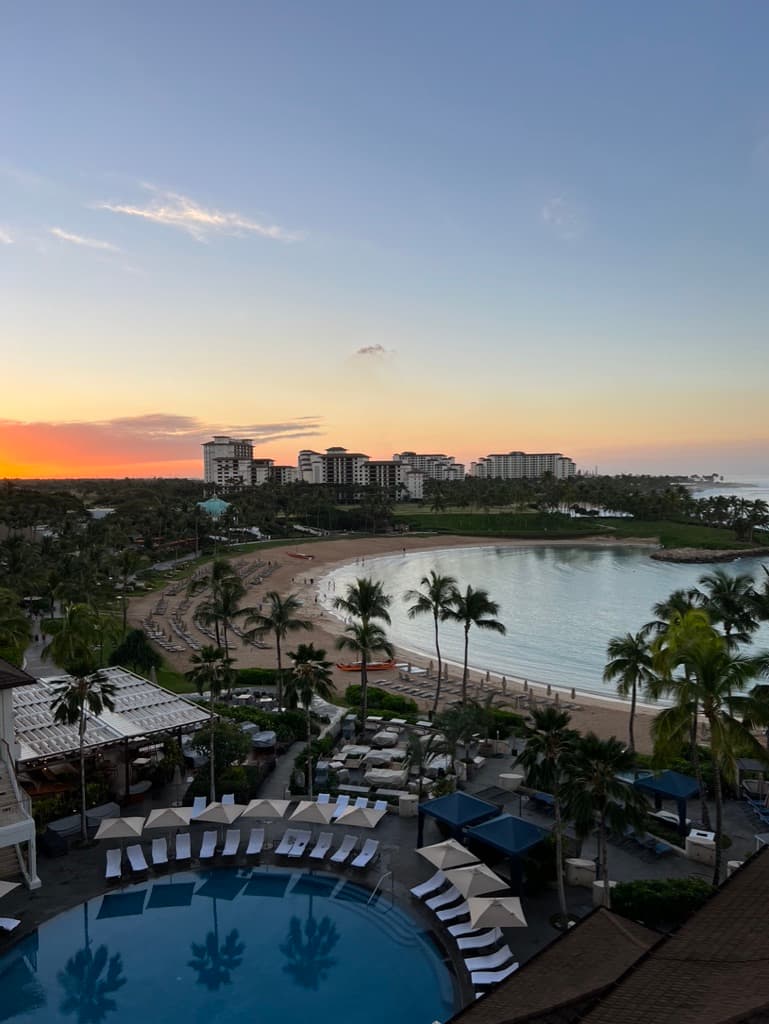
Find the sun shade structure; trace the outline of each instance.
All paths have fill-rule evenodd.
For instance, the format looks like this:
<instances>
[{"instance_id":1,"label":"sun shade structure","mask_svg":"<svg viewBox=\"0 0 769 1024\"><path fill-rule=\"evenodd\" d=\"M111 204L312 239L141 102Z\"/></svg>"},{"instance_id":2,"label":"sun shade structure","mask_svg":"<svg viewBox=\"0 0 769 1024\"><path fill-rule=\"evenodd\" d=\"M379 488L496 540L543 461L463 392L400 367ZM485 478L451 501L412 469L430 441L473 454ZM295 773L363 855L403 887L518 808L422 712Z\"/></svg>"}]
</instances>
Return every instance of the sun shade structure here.
<instances>
[{"instance_id":1,"label":"sun shade structure","mask_svg":"<svg viewBox=\"0 0 769 1024\"><path fill-rule=\"evenodd\" d=\"M416 852L438 868L444 870L474 863L478 863L478 857L454 839L449 839L442 842L425 847L419 848Z\"/></svg>"},{"instance_id":2,"label":"sun shade structure","mask_svg":"<svg viewBox=\"0 0 769 1024\"><path fill-rule=\"evenodd\" d=\"M245 805L235 804L224 804L216 802L211 804L196 817L195 821L198 822L222 825L228 825L241 816L245 808Z\"/></svg>"},{"instance_id":3,"label":"sun shade structure","mask_svg":"<svg viewBox=\"0 0 769 1024\"><path fill-rule=\"evenodd\" d=\"M106 818L101 821L95 836L96 839L115 839L140 838L144 827L145 818L141 817L120 817L116 818Z\"/></svg>"},{"instance_id":4,"label":"sun shade structure","mask_svg":"<svg viewBox=\"0 0 769 1024\"><path fill-rule=\"evenodd\" d=\"M445 872L447 878L465 898L483 895L492 892L497 892L508 888L507 882L502 879L484 864L478 863L452 869Z\"/></svg>"},{"instance_id":5,"label":"sun shade structure","mask_svg":"<svg viewBox=\"0 0 769 1024\"><path fill-rule=\"evenodd\" d=\"M169 829L189 826L192 807L171 807L165 808L155 809L151 811L145 822L145 828L150 829L156 828Z\"/></svg>"},{"instance_id":6,"label":"sun shade structure","mask_svg":"<svg viewBox=\"0 0 769 1024\"><path fill-rule=\"evenodd\" d=\"M508 814L501 814L465 830L465 835L468 841L482 844L492 848L506 855L510 860L511 886L513 892L519 893L523 874L522 855L547 837L547 832L525 820Z\"/></svg>"},{"instance_id":7,"label":"sun shade structure","mask_svg":"<svg viewBox=\"0 0 769 1024\"><path fill-rule=\"evenodd\" d=\"M417 845L421 847L423 840L424 816L431 817L448 828L453 838L460 838L465 827L484 821L499 814L500 807L460 791L456 792L424 802L418 808L418 832Z\"/></svg>"},{"instance_id":8,"label":"sun shade structure","mask_svg":"<svg viewBox=\"0 0 769 1024\"><path fill-rule=\"evenodd\" d=\"M319 804L314 801L301 801L291 815L289 820L303 822L313 824L328 824L335 808L330 804Z\"/></svg>"},{"instance_id":9,"label":"sun shade structure","mask_svg":"<svg viewBox=\"0 0 769 1024\"><path fill-rule=\"evenodd\" d=\"M527 922L524 915L520 898L507 896L494 898L475 897L468 900L471 924L476 928L513 927L527 927Z\"/></svg>"},{"instance_id":10,"label":"sun shade structure","mask_svg":"<svg viewBox=\"0 0 769 1024\"><path fill-rule=\"evenodd\" d=\"M118 667L110 667L99 670L104 679L114 686L114 711L104 711L97 717L87 714L85 737L85 749L113 746L125 741L164 734L199 730L209 719L208 712L187 699L162 688L134 673ZM31 685L16 685L13 692L15 731L20 750L19 764L28 766L77 754L79 750L78 727L56 723L50 706L61 688L71 677L61 675L42 678Z\"/></svg>"},{"instance_id":11,"label":"sun shade structure","mask_svg":"<svg viewBox=\"0 0 769 1024\"><path fill-rule=\"evenodd\" d=\"M335 821L335 824L346 826L368 828L373 828L377 826L382 817L386 814L386 810L375 810L372 808L364 808L348 807L341 813ZM333 811L333 805L329 805Z\"/></svg>"},{"instance_id":12,"label":"sun shade structure","mask_svg":"<svg viewBox=\"0 0 769 1024\"><path fill-rule=\"evenodd\" d=\"M659 811L663 800L673 800L676 804L679 817L679 831L682 836L686 835L687 829L686 821L687 817L686 810L687 801L699 795L699 787L697 779L672 770L667 770L655 775L636 779L633 784L635 788L653 797L655 810Z\"/></svg>"},{"instance_id":13,"label":"sun shade structure","mask_svg":"<svg viewBox=\"0 0 769 1024\"><path fill-rule=\"evenodd\" d=\"M243 811L241 817L249 819L263 819L282 818L285 814L291 801L285 800L255 799L250 801Z\"/></svg>"}]
</instances>

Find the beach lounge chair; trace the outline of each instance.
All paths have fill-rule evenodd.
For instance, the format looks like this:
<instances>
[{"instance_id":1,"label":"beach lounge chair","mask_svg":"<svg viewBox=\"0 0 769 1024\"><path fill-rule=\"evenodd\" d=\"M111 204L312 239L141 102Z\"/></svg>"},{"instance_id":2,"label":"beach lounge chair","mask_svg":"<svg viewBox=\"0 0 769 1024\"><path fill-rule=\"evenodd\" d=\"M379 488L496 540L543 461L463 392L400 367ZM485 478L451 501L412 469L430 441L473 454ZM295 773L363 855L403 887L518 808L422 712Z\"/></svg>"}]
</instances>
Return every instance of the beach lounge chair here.
<instances>
[{"instance_id":1,"label":"beach lounge chair","mask_svg":"<svg viewBox=\"0 0 769 1024\"><path fill-rule=\"evenodd\" d=\"M197 796L194 798L192 810L190 816L190 820L196 819L200 813L201 813L206 809L207 803L206 797L202 796Z\"/></svg>"},{"instance_id":2,"label":"beach lounge chair","mask_svg":"<svg viewBox=\"0 0 769 1024\"><path fill-rule=\"evenodd\" d=\"M451 935L456 938L463 936L476 935L480 933L480 929L476 928L469 920L461 923L449 926L448 930Z\"/></svg>"},{"instance_id":3,"label":"beach lounge chair","mask_svg":"<svg viewBox=\"0 0 769 1024\"><path fill-rule=\"evenodd\" d=\"M333 835L330 831L319 834L318 840L309 855L310 859L320 860L324 860L330 851L333 841Z\"/></svg>"},{"instance_id":4,"label":"beach lounge chair","mask_svg":"<svg viewBox=\"0 0 769 1024\"><path fill-rule=\"evenodd\" d=\"M457 939L457 945L460 950L481 949L485 948L501 940L502 936L502 931L498 928L494 928L482 932L476 935Z\"/></svg>"},{"instance_id":5,"label":"beach lounge chair","mask_svg":"<svg viewBox=\"0 0 769 1024\"><path fill-rule=\"evenodd\" d=\"M151 856L153 867L157 867L161 865L168 865L168 856L167 841L165 837L152 839Z\"/></svg>"},{"instance_id":6,"label":"beach lounge chair","mask_svg":"<svg viewBox=\"0 0 769 1024\"><path fill-rule=\"evenodd\" d=\"M425 905L432 910L437 910L461 899L462 895L456 887L452 885L444 892L425 901Z\"/></svg>"},{"instance_id":7,"label":"beach lounge chair","mask_svg":"<svg viewBox=\"0 0 769 1024\"><path fill-rule=\"evenodd\" d=\"M119 879L121 875L122 851L119 849L109 849L106 854L106 860L105 879Z\"/></svg>"},{"instance_id":8,"label":"beach lounge chair","mask_svg":"<svg viewBox=\"0 0 769 1024\"><path fill-rule=\"evenodd\" d=\"M226 857L233 857L237 855L241 841L241 834L238 828L227 829L225 837L225 843L221 854Z\"/></svg>"},{"instance_id":9,"label":"beach lounge chair","mask_svg":"<svg viewBox=\"0 0 769 1024\"><path fill-rule=\"evenodd\" d=\"M191 860L191 845L190 832L177 834L175 841L175 859L178 861Z\"/></svg>"},{"instance_id":10,"label":"beach lounge chair","mask_svg":"<svg viewBox=\"0 0 769 1024\"><path fill-rule=\"evenodd\" d=\"M10 932L20 925L20 921L21 920L7 917L0 917L0 930Z\"/></svg>"},{"instance_id":11,"label":"beach lounge chair","mask_svg":"<svg viewBox=\"0 0 769 1024\"><path fill-rule=\"evenodd\" d=\"M295 829L287 829L283 836L279 845L275 850L276 855L287 856L295 842L298 835L299 835L299 831Z\"/></svg>"},{"instance_id":12,"label":"beach lounge chair","mask_svg":"<svg viewBox=\"0 0 769 1024\"><path fill-rule=\"evenodd\" d=\"M330 793L319 793L317 799L317 804L330 804Z\"/></svg>"},{"instance_id":13,"label":"beach lounge chair","mask_svg":"<svg viewBox=\"0 0 769 1024\"><path fill-rule=\"evenodd\" d=\"M346 862L354 850L357 844L357 836L347 834L344 838L340 846L332 855L330 859L332 863L342 864Z\"/></svg>"},{"instance_id":14,"label":"beach lounge chair","mask_svg":"<svg viewBox=\"0 0 769 1024\"><path fill-rule=\"evenodd\" d=\"M368 798L361 796L355 799L354 808L365 809L368 807Z\"/></svg>"},{"instance_id":15,"label":"beach lounge chair","mask_svg":"<svg viewBox=\"0 0 769 1024\"><path fill-rule=\"evenodd\" d=\"M213 858L216 852L217 834L216 830L209 830L204 832L199 853L199 860L209 860Z\"/></svg>"},{"instance_id":16,"label":"beach lounge chair","mask_svg":"<svg viewBox=\"0 0 769 1024\"><path fill-rule=\"evenodd\" d=\"M367 839L360 853L355 857L351 863L352 868L366 869L374 859L378 856L379 846L379 840L371 839Z\"/></svg>"},{"instance_id":17,"label":"beach lounge chair","mask_svg":"<svg viewBox=\"0 0 769 1024\"><path fill-rule=\"evenodd\" d=\"M386 800L381 799L375 801L373 809L376 811L387 811L389 806Z\"/></svg>"},{"instance_id":18,"label":"beach lounge chair","mask_svg":"<svg viewBox=\"0 0 769 1024\"><path fill-rule=\"evenodd\" d=\"M448 908L444 910L439 910L436 915L438 919L444 922L451 921L465 916L469 917L469 907L466 900L456 906Z\"/></svg>"},{"instance_id":19,"label":"beach lounge chair","mask_svg":"<svg viewBox=\"0 0 769 1024\"><path fill-rule=\"evenodd\" d=\"M133 873L143 873L149 870L145 856L139 843L126 847L126 854Z\"/></svg>"},{"instance_id":20,"label":"beach lounge chair","mask_svg":"<svg viewBox=\"0 0 769 1024\"><path fill-rule=\"evenodd\" d=\"M490 955L470 958L464 960L467 970L471 973L481 971L494 970L499 969L506 965L509 961L515 958L507 945L505 945Z\"/></svg>"},{"instance_id":21,"label":"beach lounge chair","mask_svg":"<svg viewBox=\"0 0 769 1024\"><path fill-rule=\"evenodd\" d=\"M474 972L471 975L471 981L474 987L488 986L496 984L502 981L515 971L519 966L518 962L514 962L503 969L495 972L486 971Z\"/></svg>"},{"instance_id":22,"label":"beach lounge chair","mask_svg":"<svg viewBox=\"0 0 769 1024\"><path fill-rule=\"evenodd\" d=\"M332 820L336 820L346 808L349 805L350 799L349 795L345 794L340 794L337 798L332 816Z\"/></svg>"},{"instance_id":23,"label":"beach lounge chair","mask_svg":"<svg viewBox=\"0 0 769 1024\"><path fill-rule=\"evenodd\" d=\"M303 856L312 837L311 831L307 830L297 833L295 840L293 844L288 852L287 857L294 859Z\"/></svg>"},{"instance_id":24,"label":"beach lounge chair","mask_svg":"<svg viewBox=\"0 0 769 1024\"><path fill-rule=\"evenodd\" d=\"M246 856L251 856L261 854L264 844L265 832L265 828L252 828L246 850Z\"/></svg>"},{"instance_id":25,"label":"beach lounge chair","mask_svg":"<svg viewBox=\"0 0 769 1024\"><path fill-rule=\"evenodd\" d=\"M235 793L230 793L228 794L224 794L221 799L221 803L224 805L234 805L235 801Z\"/></svg>"},{"instance_id":26,"label":"beach lounge chair","mask_svg":"<svg viewBox=\"0 0 769 1024\"><path fill-rule=\"evenodd\" d=\"M440 888L446 884L448 880L443 871L439 869L430 879L410 889L411 895L419 899L423 899L432 894L436 893Z\"/></svg>"}]
</instances>

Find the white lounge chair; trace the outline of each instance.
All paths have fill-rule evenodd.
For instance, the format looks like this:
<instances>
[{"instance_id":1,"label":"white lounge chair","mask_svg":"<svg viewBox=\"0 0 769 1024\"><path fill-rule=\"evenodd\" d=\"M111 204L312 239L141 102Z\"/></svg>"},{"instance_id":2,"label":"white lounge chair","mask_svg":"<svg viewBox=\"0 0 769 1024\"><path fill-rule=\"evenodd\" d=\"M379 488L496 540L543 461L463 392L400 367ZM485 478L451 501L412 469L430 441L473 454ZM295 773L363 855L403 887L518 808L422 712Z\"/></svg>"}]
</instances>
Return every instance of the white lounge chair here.
<instances>
[{"instance_id":1,"label":"white lounge chair","mask_svg":"<svg viewBox=\"0 0 769 1024\"><path fill-rule=\"evenodd\" d=\"M351 867L364 869L377 857L380 845L379 840L367 839L360 853L354 859L351 863Z\"/></svg>"},{"instance_id":2,"label":"white lounge chair","mask_svg":"<svg viewBox=\"0 0 769 1024\"><path fill-rule=\"evenodd\" d=\"M368 798L361 796L355 799L354 807L360 809L364 809L368 808Z\"/></svg>"},{"instance_id":3,"label":"white lounge chair","mask_svg":"<svg viewBox=\"0 0 769 1024\"><path fill-rule=\"evenodd\" d=\"M330 804L330 793L319 793L317 799L317 804Z\"/></svg>"},{"instance_id":4,"label":"white lounge chair","mask_svg":"<svg viewBox=\"0 0 769 1024\"><path fill-rule=\"evenodd\" d=\"M295 829L287 829L283 836L279 845L275 850L275 855L287 856L296 841L299 831Z\"/></svg>"},{"instance_id":5,"label":"white lounge chair","mask_svg":"<svg viewBox=\"0 0 769 1024\"><path fill-rule=\"evenodd\" d=\"M192 810L190 816L190 820L194 820L206 809L207 803L206 797L201 796L194 797Z\"/></svg>"},{"instance_id":6,"label":"white lounge chair","mask_svg":"<svg viewBox=\"0 0 769 1024\"><path fill-rule=\"evenodd\" d=\"M221 801L222 805L234 805L235 801L235 795L236 794L232 793L222 795Z\"/></svg>"},{"instance_id":7,"label":"white lounge chair","mask_svg":"<svg viewBox=\"0 0 769 1024\"><path fill-rule=\"evenodd\" d=\"M333 853L330 859L332 863L342 864L346 862L354 850L357 844L357 837L353 835L345 835L340 847Z\"/></svg>"},{"instance_id":8,"label":"white lounge chair","mask_svg":"<svg viewBox=\"0 0 769 1024\"><path fill-rule=\"evenodd\" d=\"M425 901L425 905L432 910L436 910L454 903L462 898L462 895L456 887L452 885L444 892Z\"/></svg>"},{"instance_id":9,"label":"white lounge chair","mask_svg":"<svg viewBox=\"0 0 769 1024\"><path fill-rule=\"evenodd\" d=\"M20 921L21 920L7 917L0 917L0 930L10 932L20 925Z\"/></svg>"},{"instance_id":10,"label":"white lounge chair","mask_svg":"<svg viewBox=\"0 0 769 1024\"><path fill-rule=\"evenodd\" d=\"M175 859L178 861L191 860L191 843L190 832L177 834L175 841Z\"/></svg>"},{"instance_id":11,"label":"white lounge chair","mask_svg":"<svg viewBox=\"0 0 769 1024\"><path fill-rule=\"evenodd\" d=\"M376 811L387 811L389 806L387 801L383 799L375 801L373 808Z\"/></svg>"},{"instance_id":12,"label":"white lounge chair","mask_svg":"<svg viewBox=\"0 0 769 1024\"><path fill-rule=\"evenodd\" d=\"M297 833L295 840L287 855L290 858L298 858L304 855L306 849L312 838L312 834L308 829Z\"/></svg>"},{"instance_id":13,"label":"white lounge chair","mask_svg":"<svg viewBox=\"0 0 769 1024\"><path fill-rule=\"evenodd\" d=\"M437 893L437 891L449 881L443 871L439 869L430 879L410 889L412 897L423 899L433 893Z\"/></svg>"},{"instance_id":14,"label":"white lounge chair","mask_svg":"<svg viewBox=\"0 0 769 1024\"><path fill-rule=\"evenodd\" d=\"M249 841L246 850L246 856L251 856L261 854L264 844L265 832L265 828L252 828L250 834Z\"/></svg>"},{"instance_id":15,"label":"white lounge chair","mask_svg":"<svg viewBox=\"0 0 769 1024\"><path fill-rule=\"evenodd\" d=\"M106 860L105 879L119 879L121 875L122 851L119 849L109 849L106 854Z\"/></svg>"},{"instance_id":16,"label":"white lounge chair","mask_svg":"<svg viewBox=\"0 0 769 1024\"><path fill-rule=\"evenodd\" d=\"M332 814L332 820L336 820L348 806L350 801L350 796L346 794L342 794L338 796L334 806L334 810Z\"/></svg>"},{"instance_id":17,"label":"white lounge chair","mask_svg":"<svg viewBox=\"0 0 769 1024\"><path fill-rule=\"evenodd\" d=\"M209 860L213 858L216 851L217 833L214 829L204 832L199 853L199 860Z\"/></svg>"},{"instance_id":18,"label":"white lounge chair","mask_svg":"<svg viewBox=\"0 0 769 1024\"><path fill-rule=\"evenodd\" d=\"M489 971L501 968L514 958L513 954L506 944L491 955L469 958L464 960L467 970L471 973L481 971Z\"/></svg>"},{"instance_id":19,"label":"white lounge chair","mask_svg":"<svg viewBox=\"0 0 769 1024\"><path fill-rule=\"evenodd\" d=\"M147 862L141 847L139 843L126 847L126 852L131 868L134 873L140 873L149 871Z\"/></svg>"},{"instance_id":20,"label":"white lounge chair","mask_svg":"<svg viewBox=\"0 0 769 1024\"><path fill-rule=\"evenodd\" d=\"M469 920L455 925L451 925L448 929L449 933L454 937L466 936L480 933L480 929L476 928Z\"/></svg>"},{"instance_id":21,"label":"white lounge chair","mask_svg":"<svg viewBox=\"0 0 769 1024\"><path fill-rule=\"evenodd\" d=\"M227 829L225 837L225 843L221 854L226 857L233 857L237 855L241 841L241 834L239 828Z\"/></svg>"},{"instance_id":22,"label":"white lounge chair","mask_svg":"<svg viewBox=\"0 0 769 1024\"><path fill-rule=\"evenodd\" d=\"M330 832L320 833L317 842L309 855L310 859L320 860L324 860L328 854L333 843L333 834Z\"/></svg>"},{"instance_id":23,"label":"white lounge chair","mask_svg":"<svg viewBox=\"0 0 769 1024\"><path fill-rule=\"evenodd\" d=\"M461 938L457 940L457 945L460 950L481 949L485 948L501 940L502 936L502 931L498 928L494 928L482 932L477 935Z\"/></svg>"},{"instance_id":24,"label":"white lounge chair","mask_svg":"<svg viewBox=\"0 0 769 1024\"><path fill-rule=\"evenodd\" d=\"M151 854L152 863L155 867L168 864L168 856L167 841L165 837L152 839Z\"/></svg>"},{"instance_id":25,"label":"white lounge chair","mask_svg":"<svg viewBox=\"0 0 769 1024\"><path fill-rule=\"evenodd\" d=\"M469 907L466 900L456 906L443 910L439 910L436 915L438 919L444 922L458 919L458 918L467 916L469 919Z\"/></svg>"},{"instance_id":26,"label":"white lounge chair","mask_svg":"<svg viewBox=\"0 0 769 1024\"><path fill-rule=\"evenodd\" d=\"M507 967L499 971L494 972L484 971L471 973L471 982L475 987L488 986L496 984L502 981L519 968L518 962L514 962Z\"/></svg>"}]
</instances>

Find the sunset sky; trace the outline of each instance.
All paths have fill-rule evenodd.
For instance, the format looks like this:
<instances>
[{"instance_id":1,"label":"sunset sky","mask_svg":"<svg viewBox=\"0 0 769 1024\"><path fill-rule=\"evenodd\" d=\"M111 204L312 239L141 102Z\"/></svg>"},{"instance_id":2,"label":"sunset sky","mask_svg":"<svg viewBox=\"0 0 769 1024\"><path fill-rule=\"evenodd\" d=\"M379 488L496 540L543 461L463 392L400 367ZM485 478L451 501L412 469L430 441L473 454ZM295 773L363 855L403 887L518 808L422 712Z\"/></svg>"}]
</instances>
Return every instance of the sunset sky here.
<instances>
[{"instance_id":1,"label":"sunset sky","mask_svg":"<svg viewBox=\"0 0 769 1024\"><path fill-rule=\"evenodd\" d=\"M300 2L35 2L5 4L0 31L0 477L203 475L199 444L217 432L253 437L258 455L295 464L297 449L341 444L379 458L404 449L447 452L466 462L493 451L563 451L585 469L613 472L714 472L769 477L769 283L769 5L737 0L651 0L645 3L417 0Z\"/></svg>"}]
</instances>

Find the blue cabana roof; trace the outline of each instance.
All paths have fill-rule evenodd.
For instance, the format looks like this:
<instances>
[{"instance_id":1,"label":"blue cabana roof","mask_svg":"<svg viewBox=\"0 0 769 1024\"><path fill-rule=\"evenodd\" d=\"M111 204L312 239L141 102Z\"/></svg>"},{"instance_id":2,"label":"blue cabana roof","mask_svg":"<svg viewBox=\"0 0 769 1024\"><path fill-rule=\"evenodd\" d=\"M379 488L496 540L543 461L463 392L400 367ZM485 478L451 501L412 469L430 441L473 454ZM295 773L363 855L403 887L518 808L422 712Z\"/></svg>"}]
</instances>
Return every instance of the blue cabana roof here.
<instances>
[{"instance_id":1,"label":"blue cabana roof","mask_svg":"<svg viewBox=\"0 0 769 1024\"><path fill-rule=\"evenodd\" d=\"M634 786L641 791L650 793L655 796L676 801L685 801L698 795L699 791L697 779L672 770L666 770L657 775L638 779L634 782Z\"/></svg>"},{"instance_id":2,"label":"blue cabana roof","mask_svg":"<svg viewBox=\"0 0 769 1024\"><path fill-rule=\"evenodd\" d=\"M428 815L456 829L485 820L498 814L500 810L497 806L479 798L460 791L456 792L424 802L419 807L419 815Z\"/></svg>"},{"instance_id":3,"label":"blue cabana roof","mask_svg":"<svg viewBox=\"0 0 769 1024\"><path fill-rule=\"evenodd\" d=\"M525 820L509 814L502 814L465 830L466 839L484 843L512 857L518 856L547 837L547 832Z\"/></svg>"}]
</instances>

